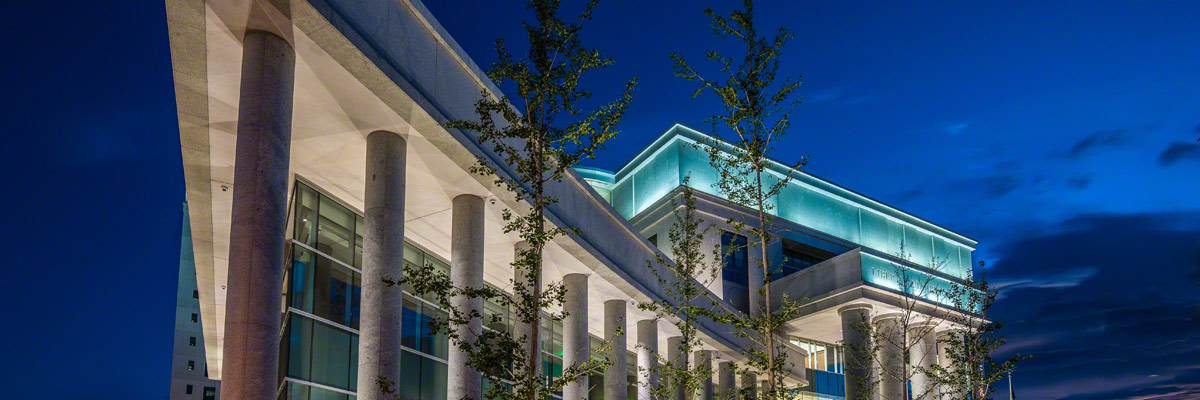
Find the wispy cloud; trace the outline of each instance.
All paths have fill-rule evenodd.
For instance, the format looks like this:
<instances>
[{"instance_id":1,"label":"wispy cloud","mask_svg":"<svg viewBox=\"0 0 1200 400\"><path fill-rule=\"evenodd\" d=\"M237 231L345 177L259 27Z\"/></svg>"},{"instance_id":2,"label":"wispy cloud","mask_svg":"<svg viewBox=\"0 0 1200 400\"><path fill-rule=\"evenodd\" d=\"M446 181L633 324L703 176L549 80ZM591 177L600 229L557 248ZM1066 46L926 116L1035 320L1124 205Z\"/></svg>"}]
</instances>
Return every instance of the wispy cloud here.
<instances>
[{"instance_id":1,"label":"wispy cloud","mask_svg":"<svg viewBox=\"0 0 1200 400\"><path fill-rule=\"evenodd\" d=\"M812 104L827 103L846 106L853 106L873 102L879 99L879 97L871 94L855 94L845 87L836 87L836 88L821 90L817 91L810 96L805 96L804 102Z\"/></svg>"},{"instance_id":2,"label":"wispy cloud","mask_svg":"<svg viewBox=\"0 0 1200 400\"><path fill-rule=\"evenodd\" d=\"M1181 141L1177 141L1172 143L1159 154L1159 163L1164 166L1169 166L1186 159L1200 159L1200 143L1190 143Z\"/></svg>"},{"instance_id":3,"label":"wispy cloud","mask_svg":"<svg viewBox=\"0 0 1200 400\"><path fill-rule=\"evenodd\" d=\"M951 135L956 136L962 133L970 127L970 123L965 121L963 122L956 122L947 124L943 126L942 130Z\"/></svg>"},{"instance_id":4,"label":"wispy cloud","mask_svg":"<svg viewBox=\"0 0 1200 400\"><path fill-rule=\"evenodd\" d=\"M1105 147L1112 147L1124 144L1128 141L1128 134L1126 130L1122 129L1096 131L1076 142L1062 154L1068 158L1077 158L1082 156L1097 149Z\"/></svg>"}]
</instances>

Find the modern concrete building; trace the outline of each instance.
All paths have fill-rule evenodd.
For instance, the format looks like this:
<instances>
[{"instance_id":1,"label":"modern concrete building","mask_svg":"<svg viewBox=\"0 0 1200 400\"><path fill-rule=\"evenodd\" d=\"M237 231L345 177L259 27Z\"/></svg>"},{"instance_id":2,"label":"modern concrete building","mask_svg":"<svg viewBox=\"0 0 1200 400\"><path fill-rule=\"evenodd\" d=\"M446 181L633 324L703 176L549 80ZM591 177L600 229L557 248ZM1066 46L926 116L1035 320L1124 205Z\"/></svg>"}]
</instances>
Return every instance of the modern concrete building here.
<instances>
[{"instance_id":1,"label":"modern concrete building","mask_svg":"<svg viewBox=\"0 0 1200 400\"><path fill-rule=\"evenodd\" d=\"M170 400L214 400L218 398L220 381L210 378L205 366L206 360L202 325L203 321L200 317L200 296L198 290L187 205L183 204L183 225L181 238L177 285L175 323L171 370Z\"/></svg>"},{"instance_id":2,"label":"modern concrete building","mask_svg":"<svg viewBox=\"0 0 1200 400\"><path fill-rule=\"evenodd\" d=\"M502 231L501 210L522 208L522 201L469 170L479 156L502 165L471 133L442 127L446 120L474 118L473 105L482 90L498 90L417 0L166 0L203 338L205 367L227 399L388 399L374 382L381 376L397 382L401 398L441 400L475 396L486 382L459 362L462 355L423 323L444 313L438 306L411 293L385 287L381 278L398 277L405 265L430 265L447 272L459 283L510 288L514 273L510 266L519 238ZM581 168L549 189L560 200L546 213L550 224L580 229L577 235L559 237L547 247L545 280L565 282L573 317L544 325L544 373L553 377L601 338L618 339L618 326L625 329L624 362L565 391L564 398L649 398L645 389L656 377L636 374L661 351L667 357L678 331L637 308L635 304L662 298L663 290L649 265L662 251L683 176L698 192L700 210L717 228L706 242L735 249L709 288L719 307L747 313L759 301L757 290L764 278L743 246L747 240L723 226L728 218L745 218L748 211L726 202L712 187L715 176L704 154L691 145L709 141L705 134L677 124L617 172ZM772 295L807 299L803 315L788 324L789 352L807 368L796 368L789 380L804 387L806 398L837 398L862 392L854 377L872 374L869 368L852 368L845 361L863 358L837 344L863 342L847 325L858 320L885 322L904 296L895 269L951 285L970 274L973 240L831 183L778 164L771 173L796 177L775 200L776 227L782 238L771 245ZM718 372L701 397L758 384L757 379L729 374L730 363L743 362L747 344L727 328L707 321L699 327L704 350L681 358L710 363ZM498 305L460 302L490 315L509 313ZM918 292L923 310L944 307L944 300ZM893 399L897 382L888 381L882 398ZM905 360L892 356L880 368L894 368ZM896 257L902 247L912 258Z\"/></svg>"}]
</instances>

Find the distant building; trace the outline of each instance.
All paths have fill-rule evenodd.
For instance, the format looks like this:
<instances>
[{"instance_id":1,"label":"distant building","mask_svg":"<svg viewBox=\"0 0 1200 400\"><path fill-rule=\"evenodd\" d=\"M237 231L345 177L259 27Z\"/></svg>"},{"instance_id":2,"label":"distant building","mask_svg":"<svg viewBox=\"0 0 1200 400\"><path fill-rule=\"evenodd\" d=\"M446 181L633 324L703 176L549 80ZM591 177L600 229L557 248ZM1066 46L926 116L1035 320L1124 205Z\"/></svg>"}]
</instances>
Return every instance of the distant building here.
<instances>
[{"instance_id":1,"label":"distant building","mask_svg":"<svg viewBox=\"0 0 1200 400\"><path fill-rule=\"evenodd\" d=\"M219 381L208 378L207 369L205 365L205 350L202 326L203 321L200 317L199 295L197 287L195 266L187 203L183 207L183 223L178 272L175 323L171 370L170 400L216 400L219 396Z\"/></svg>"}]
</instances>

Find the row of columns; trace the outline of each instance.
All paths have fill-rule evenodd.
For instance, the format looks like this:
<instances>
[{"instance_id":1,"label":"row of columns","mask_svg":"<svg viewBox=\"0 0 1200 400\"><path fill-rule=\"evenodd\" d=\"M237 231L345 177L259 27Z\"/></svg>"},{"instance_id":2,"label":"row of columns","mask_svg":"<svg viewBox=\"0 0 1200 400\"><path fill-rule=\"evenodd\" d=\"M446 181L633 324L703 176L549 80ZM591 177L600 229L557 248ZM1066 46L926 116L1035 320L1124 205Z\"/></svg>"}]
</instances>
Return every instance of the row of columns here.
<instances>
[{"instance_id":1,"label":"row of columns","mask_svg":"<svg viewBox=\"0 0 1200 400\"><path fill-rule=\"evenodd\" d=\"M938 348L939 337L931 324L909 324L908 332L902 331L901 314L893 313L872 316L872 306L868 304L852 304L838 309L841 320L845 355L844 370L846 398L862 399L867 398L886 400L904 399L906 383L903 377L910 374L912 398L916 398L927 393L926 399L937 399L935 384L926 374L914 372L931 368L934 363L941 362L943 367L948 367L946 360L938 360L938 353L944 353L945 349ZM873 329L882 341L874 343L869 329ZM873 357L870 352L873 347L878 350L877 356ZM873 382L878 382L876 391L871 391ZM908 358L905 357L904 347L908 347Z\"/></svg>"},{"instance_id":2,"label":"row of columns","mask_svg":"<svg viewBox=\"0 0 1200 400\"><path fill-rule=\"evenodd\" d=\"M271 31L249 29L245 32L241 75L231 231L221 397L231 399L274 399L279 358L278 336L281 328L282 295L292 110L296 56L290 42ZM401 354L402 292L384 283L403 277L406 139L395 132L377 131L367 135L361 307L359 334L358 398L365 400L385 399L401 380ZM482 197L466 194L452 199L451 280L467 287L483 287L484 205ZM588 362L588 275L571 273L563 278L567 290L564 307L570 311L564 322L564 365ZM614 364L605 370L605 399L626 399L626 300L610 300L604 303L604 337L613 344L609 358ZM653 371L658 351L658 326L656 320L637 321L637 365L646 367L637 374L638 400L653 400L650 389L659 383ZM481 398L482 374L466 365L466 355L453 343L448 353L448 399ZM728 362L720 362L717 369L718 385L723 394L734 388L733 370ZM564 399L585 399L589 388L587 376L564 387ZM467 312L483 312L482 299L459 297L451 300L453 306ZM474 340L482 328L480 320L455 328L463 340ZM700 387L700 400L710 400L715 394L711 378ZM686 365L688 356L671 345L669 358ZM697 363L712 363L712 352L703 350L694 354ZM515 334L530 336L533 327L516 325ZM675 396L680 400L687 398L681 389ZM521 271L515 272L518 282L525 278ZM678 338L668 338L668 342L677 344Z\"/></svg>"}]
</instances>

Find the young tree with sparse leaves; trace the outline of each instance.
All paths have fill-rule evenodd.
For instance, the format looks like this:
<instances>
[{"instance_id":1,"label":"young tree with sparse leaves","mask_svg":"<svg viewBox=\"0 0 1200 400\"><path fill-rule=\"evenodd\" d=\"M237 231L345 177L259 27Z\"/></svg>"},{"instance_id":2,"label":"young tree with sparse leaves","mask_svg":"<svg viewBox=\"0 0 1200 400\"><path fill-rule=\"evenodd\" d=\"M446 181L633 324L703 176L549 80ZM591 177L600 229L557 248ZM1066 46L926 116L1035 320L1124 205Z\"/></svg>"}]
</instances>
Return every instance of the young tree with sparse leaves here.
<instances>
[{"instance_id":1,"label":"young tree with sparse leaves","mask_svg":"<svg viewBox=\"0 0 1200 400\"><path fill-rule=\"evenodd\" d=\"M756 215L748 222L733 218L727 222L737 230L748 233L749 246L757 249L757 268L761 269L763 278L759 304L750 304L750 315L728 314L716 317L720 322L729 323L754 344L748 352L745 367L767 377L767 386L758 396L772 400L794 397L796 392L784 384L791 367L786 358L785 341L776 334L780 327L799 312L799 302L784 297L777 308L773 308L768 281L771 274L767 249L775 239L770 229L772 200L793 177L789 174L777 175L771 172L774 161L769 158L775 146L791 127L790 115L800 101L796 94L801 84L798 78L779 78L781 51L793 35L782 28L772 37L761 36L755 23L753 0L744 0L744 9L732 11L729 15L720 15L711 9L705 9L714 33L723 38L732 38L744 44L744 52L728 57L715 51L707 51L707 58L716 64L718 72L709 76L677 54L672 55L676 75L699 85L692 96L709 93L720 99L724 112L709 118L715 133L727 141L714 140L698 145L708 152L710 161L719 174L716 189L731 202L752 209ZM791 167L798 170L806 163L802 161Z\"/></svg>"},{"instance_id":2,"label":"young tree with sparse leaves","mask_svg":"<svg viewBox=\"0 0 1200 400\"><path fill-rule=\"evenodd\" d=\"M659 376L659 385L650 391L653 398L660 400L675 400L679 393L697 393L702 383L713 375L711 365L689 365L686 361L686 356L702 348L697 329L700 318L712 313L710 303L705 303L708 299L707 284L718 277L721 266L716 249L708 257L702 240L711 229L696 213L694 192L687 184L689 178L685 177L681 189L679 207L674 213L675 219L668 232L673 261L656 254L656 264L667 272L662 274L653 264L648 266L663 288L663 298L657 301L638 303L639 309L652 312L661 320L676 319L673 323L681 333L677 351L685 356L683 364L659 355L658 365L652 370Z\"/></svg>"},{"instance_id":3,"label":"young tree with sparse leaves","mask_svg":"<svg viewBox=\"0 0 1200 400\"><path fill-rule=\"evenodd\" d=\"M1014 370L1018 363L1033 356L1019 354L1003 359L997 359L992 355L1007 342L1002 331L1003 323L986 318L997 297L999 291L991 287L983 272L985 264L979 261L980 277L967 285L955 285L941 293L953 301L953 307L960 310L970 310L974 312L950 314L947 318L955 327L937 341L945 351L944 357L947 365L934 365L929 372L932 379L939 384L944 395L956 399L988 399L995 390L993 384L1003 379Z\"/></svg>"},{"instance_id":4,"label":"young tree with sparse leaves","mask_svg":"<svg viewBox=\"0 0 1200 400\"><path fill-rule=\"evenodd\" d=\"M543 283L543 250L555 237L574 234L576 230L549 225L544 214L558 199L548 194L547 185L560 181L581 160L593 157L617 132L617 126L628 106L637 79L630 80L616 100L588 111L582 108L593 93L579 86L582 74L611 66L613 60L582 44L580 37L583 22L589 21L598 1L591 0L573 21L560 17L560 0L528 0L525 7L532 15L532 20L523 22L529 46L524 58L508 52L502 40L496 42L497 59L487 71L488 75L497 85L514 87L516 97L485 91L475 105L476 119L450 121L444 126L474 132L479 143L499 158L500 166L481 156L471 172L490 177L495 185L511 192L524 205L520 210L506 209L502 212L505 233L516 233L525 244L517 249L511 293L489 286L481 288L456 286L447 276L427 266L409 270L404 280L417 293L436 300L449 315L432 323L434 329L449 336L452 344L467 355L468 366L477 370L492 384L483 395L489 400L544 400L567 385L600 370L607 364L603 357L592 357L590 362L564 367L561 377L548 382L541 372L541 344L538 340L543 318L560 321L571 311L546 312L562 308L566 289L561 282ZM488 328L470 332L471 338L460 337L455 329L482 320L484 326L503 326L503 316L455 309L447 305L455 297L480 298L509 309L513 325L522 327L522 332Z\"/></svg>"}]
</instances>

